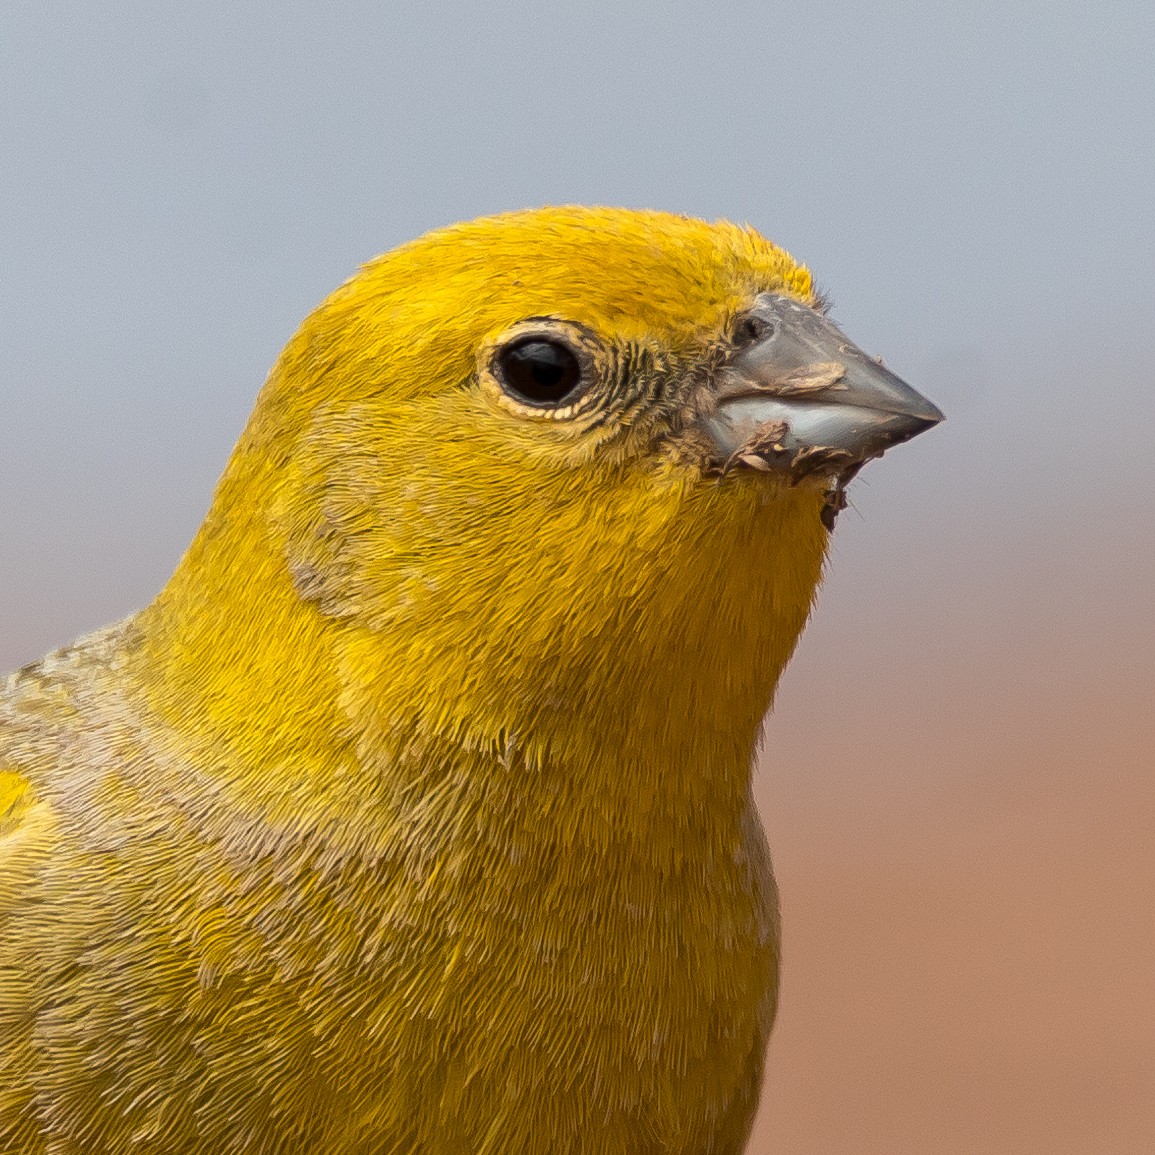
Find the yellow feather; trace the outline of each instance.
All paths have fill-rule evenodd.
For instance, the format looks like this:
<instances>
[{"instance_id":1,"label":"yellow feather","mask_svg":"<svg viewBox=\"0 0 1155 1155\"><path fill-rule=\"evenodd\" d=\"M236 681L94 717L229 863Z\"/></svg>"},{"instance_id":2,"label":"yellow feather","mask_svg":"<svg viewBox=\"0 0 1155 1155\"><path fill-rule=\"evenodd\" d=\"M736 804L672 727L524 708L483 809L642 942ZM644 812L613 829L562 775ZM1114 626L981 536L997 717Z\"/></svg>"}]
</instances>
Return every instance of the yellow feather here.
<instances>
[{"instance_id":1,"label":"yellow feather","mask_svg":"<svg viewBox=\"0 0 1155 1155\"><path fill-rule=\"evenodd\" d=\"M0 699L0 872L0 1152L189 1153L573 1152L722 1154L741 1151L754 1110L776 995L777 913L774 884L749 790L750 752L809 610L825 551L821 487L748 472L709 477L677 441L674 404L642 399L618 421L519 410L486 373L488 351L527 318L556 317L592 333L607 359L626 349L658 380L683 383L708 364L737 312L767 290L811 300L810 274L753 230L654 213L560 207L476 221L439 231L374 260L307 318L274 367L198 535L168 586L147 610L12 678Z\"/></svg>"}]
</instances>

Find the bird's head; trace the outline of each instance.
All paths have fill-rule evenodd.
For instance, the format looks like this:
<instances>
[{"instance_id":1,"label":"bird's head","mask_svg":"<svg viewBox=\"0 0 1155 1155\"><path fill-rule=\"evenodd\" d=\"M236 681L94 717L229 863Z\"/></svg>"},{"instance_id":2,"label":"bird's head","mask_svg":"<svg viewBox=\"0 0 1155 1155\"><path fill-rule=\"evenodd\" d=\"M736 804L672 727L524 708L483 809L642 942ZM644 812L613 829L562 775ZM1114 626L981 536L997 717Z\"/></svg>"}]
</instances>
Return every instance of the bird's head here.
<instances>
[{"instance_id":1,"label":"bird's head","mask_svg":"<svg viewBox=\"0 0 1155 1155\"><path fill-rule=\"evenodd\" d=\"M374 699L387 727L428 727L476 742L508 741L511 733L546 746L596 729L610 742L675 740L688 724L704 735L735 734L747 745L806 618L845 481L868 459L939 420L938 410L851 343L829 322L805 268L752 229L658 213L611 209L552 208L484 219L435 232L376 259L322 304L288 345L261 396L201 537L223 541L243 571L246 533L277 542L274 554L297 599L329 626L347 697Z\"/></svg>"}]
</instances>

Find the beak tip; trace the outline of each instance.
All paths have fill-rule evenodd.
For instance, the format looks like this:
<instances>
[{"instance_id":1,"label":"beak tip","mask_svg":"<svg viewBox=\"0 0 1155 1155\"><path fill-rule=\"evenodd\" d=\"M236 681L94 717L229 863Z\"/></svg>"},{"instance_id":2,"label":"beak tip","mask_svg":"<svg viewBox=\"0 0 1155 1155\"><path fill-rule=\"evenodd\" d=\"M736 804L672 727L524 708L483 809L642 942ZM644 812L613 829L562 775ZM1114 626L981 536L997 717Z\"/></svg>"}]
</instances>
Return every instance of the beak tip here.
<instances>
[{"instance_id":1,"label":"beak tip","mask_svg":"<svg viewBox=\"0 0 1155 1155\"><path fill-rule=\"evenodd\" d=\"M883 435L889 443L889 447L909 441L939 424L945 417L929 402L926 407L920 407L918 411L895 414L887 429Z\"/></svg>"},{"instance_id":2,"label":"beak tip","mask_svg":"<svg viewBox=\"0 0 1155 1155\"><path fill-rule=\"evenodd\" d=\"M934 406L928 403L927 409L912 415L912 421L919 422L915 435L927 431L945 420L945 415Z\"/></svg>"},{"instance_id":3,"label":"beak tip","mask_svg":"<svg viewBox=\"0 0 1155 1155\"><path fill-rule=\"evenodd\" d=\"M913 415L924 420L926 424L919 432L924 431L945 420L946 416L941 409L932 402L924 398L924 405L920 412Z\"/></svg>"}]
</instances>

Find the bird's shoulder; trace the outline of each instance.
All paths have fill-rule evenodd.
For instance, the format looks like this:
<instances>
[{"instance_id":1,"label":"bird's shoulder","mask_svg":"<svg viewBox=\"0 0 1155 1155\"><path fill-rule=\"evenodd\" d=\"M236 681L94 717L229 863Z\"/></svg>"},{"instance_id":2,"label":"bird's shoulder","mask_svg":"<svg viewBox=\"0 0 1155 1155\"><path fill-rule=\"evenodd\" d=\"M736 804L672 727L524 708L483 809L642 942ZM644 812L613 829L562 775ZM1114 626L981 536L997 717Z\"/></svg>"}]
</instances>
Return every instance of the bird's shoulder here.
<instances>
[{"instance_id":1,"label":"bird's shoulder","mask_svg":"<svg viewBox=\"0 0 1155 1155\"><path fill-rule=\"evenodd\" d=\"M36 874L36 863L49 855L56 823L52 807L38 795L28 778L23 773L0 766L0 933L6 916L27 897L27 888ZM3 943L0 943L0 964L3 960Z\"/></svg>"},{"instance_id":2,"label":"bird's shoulder","mask_svg":"<svg viewBox=\"0 0 1155 1155\"><path fill-rule=\"evenodd\" d=\"M45 838L54 821L51 799L58 794L71 754L86 731L100 725L92 707L94 688L105 679L123 642L128 623L120 623L78 640L18 669L0 680L0 873L9 870L35 843Z\"/></svg>"},{"instance_id":3,"label":"bird's shoulder","mask_svg":"<svg viewBox=\"0 0 1155 1155\"><path fill-rule=\"evenodd\" d=\"M0 766L0 860L2 860L3 848L7 840L18 835L30 810L37 804L37 797L28 779L17 771Z\"/></svg>"}]
</instances>

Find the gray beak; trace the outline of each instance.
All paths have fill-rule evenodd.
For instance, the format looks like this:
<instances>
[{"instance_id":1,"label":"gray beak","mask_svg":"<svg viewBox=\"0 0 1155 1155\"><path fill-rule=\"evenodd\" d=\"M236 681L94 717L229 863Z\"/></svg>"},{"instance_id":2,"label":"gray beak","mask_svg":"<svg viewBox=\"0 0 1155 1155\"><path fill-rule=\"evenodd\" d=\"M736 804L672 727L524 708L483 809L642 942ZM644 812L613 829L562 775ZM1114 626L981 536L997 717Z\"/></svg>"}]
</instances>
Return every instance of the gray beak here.
<instances>
[{"instance_id":1,"label":"gray beak","mask_svg":"<svg viewBox=\"0 0 1155 1155\"><path fill-rule=\"evenodd\" d=\"M750 342L736 352L717 375L711 410L700 419L728 468L736 463L797 478L813 472L848 478L860 465L937 424L944 416L938 408L846 338L835 325L813 309L789 297L763 293L749 314Z\"/></svg>"}]
</instances>

